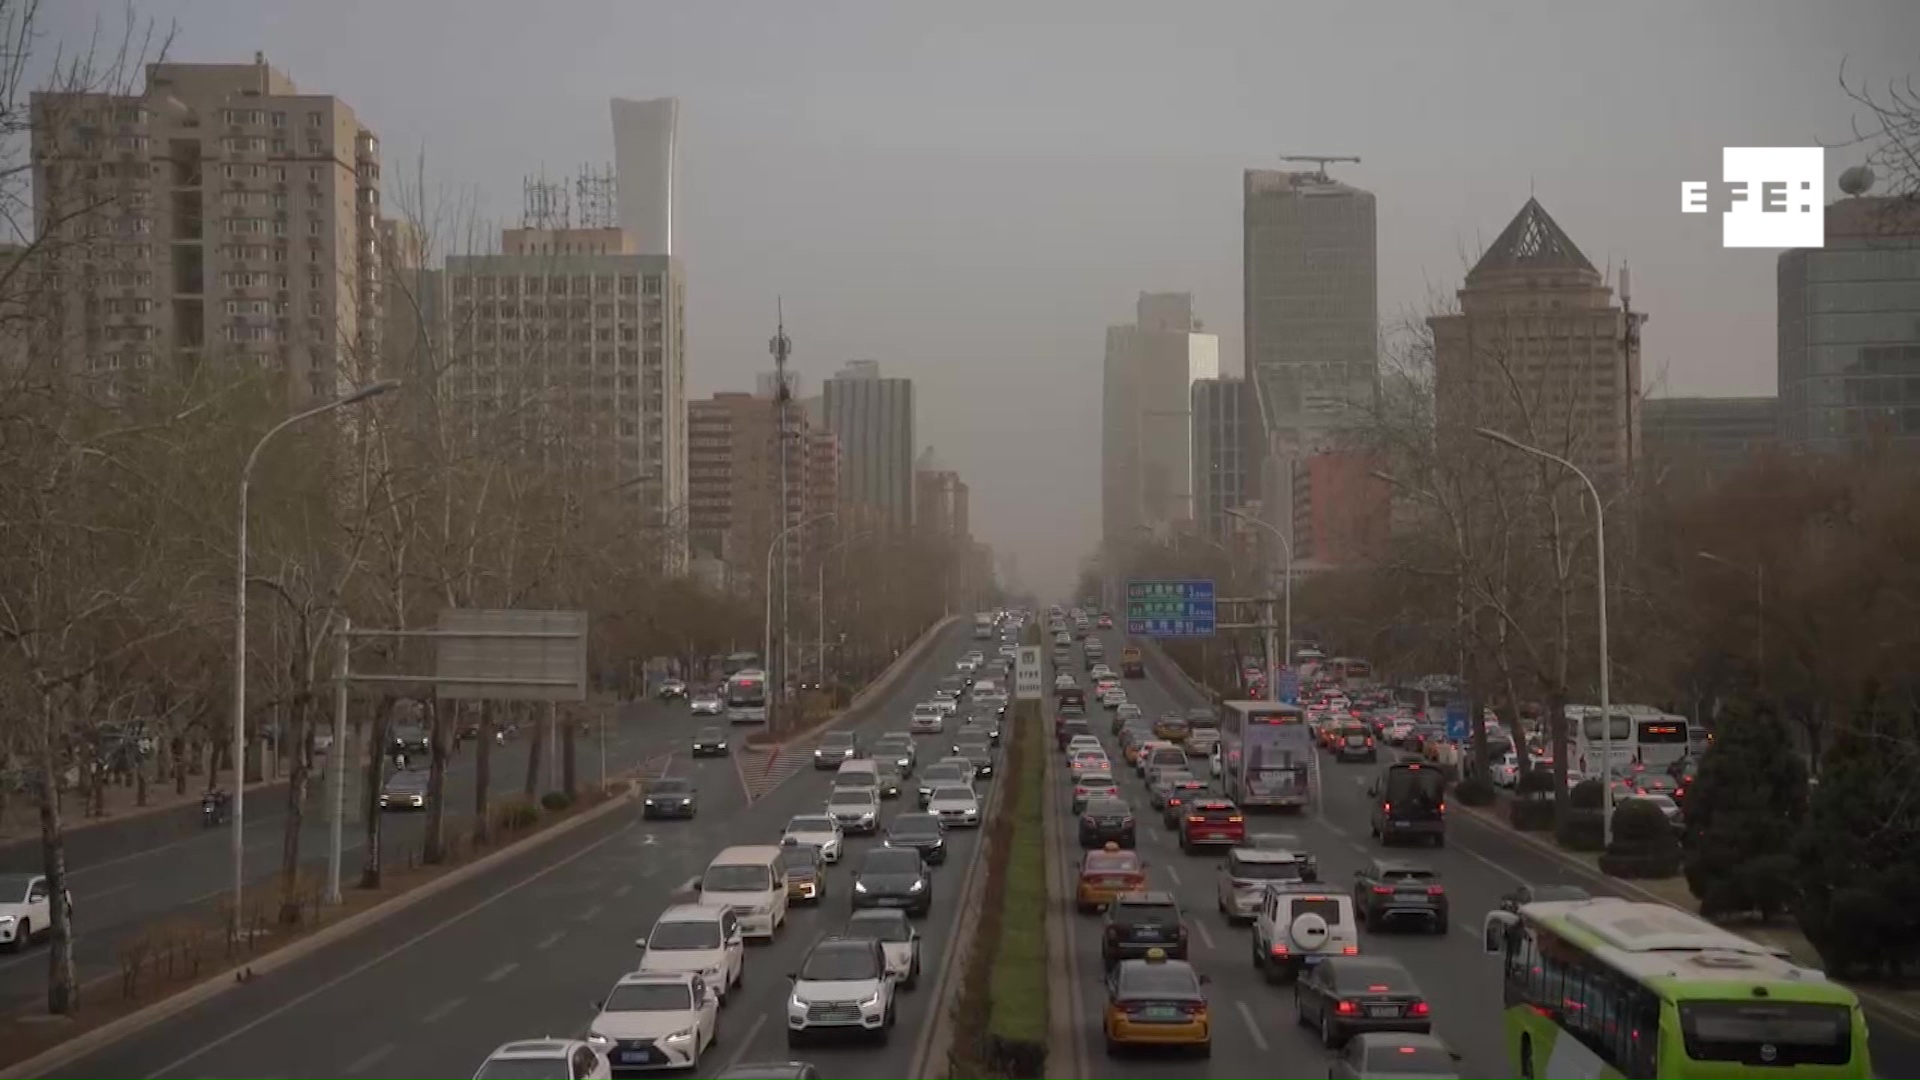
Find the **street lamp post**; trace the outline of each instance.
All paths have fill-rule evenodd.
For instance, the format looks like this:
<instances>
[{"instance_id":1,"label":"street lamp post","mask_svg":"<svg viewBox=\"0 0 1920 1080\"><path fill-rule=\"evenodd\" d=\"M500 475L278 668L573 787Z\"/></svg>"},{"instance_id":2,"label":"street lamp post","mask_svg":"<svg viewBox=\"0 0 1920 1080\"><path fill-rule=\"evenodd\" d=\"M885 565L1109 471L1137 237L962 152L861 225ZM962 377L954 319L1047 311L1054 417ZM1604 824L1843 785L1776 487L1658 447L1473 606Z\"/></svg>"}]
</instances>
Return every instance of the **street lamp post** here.
<instances>
[{"instance_id":1,"label":"street lamp post","mask_svg":"<svg viewBox=\"0 0 1920 1080\"><path fill-rule=\"evenodd\" d=\"M232 932L236 941L243 931L244 843L244 798L247 624L248 514L251 474L264 448L279 433L297 424L351 404L356 404L399 387L398 381L382 380L359 388L343 396L283 419L260 438L247 457L239 478L236 541L235 628L233 664L232 727L231 765L234 781L231 796ZM345 753L343 747L335 747L333 754Z\"/></svg>"},{"instance_id":2,"label":"street lamp post","mask_svg":"<svg viewBox=\"0 0 1920 1080\"><path fill-rule=\"evenodd\" d=\"M763 637L764 661L771 669L774 663L771 638L773 614L773 569L775 552L783 550L783 542L790 533L836 517L838 512L831 511L799 521L779 531L770 543L766 559L766 575L765 579L766 609ZM777 673L777 680L769 678L769 705L768 730L774 730L775 704L783 692L788 673L783 669ZM783 652L785 644L785 626L783 625Z\"/></svg>"},{"instance_id":3,"label":"street lamp post","mask_svg":"<svg viewBox=\"0 0 1920 1080\"><path fill-rule=\"evenodd\" d=\"M1596 579L1598 618L1599 687L1603 761L1602 775L1603 791L1603 843L1610 846L1612 834L1613 791L1612 716L1610 709L1610 659L1608 626L1604 516L1604 505L1596 487L1588 475L1567 459L1521 442L1506 434L1487 428L1475 428L1475 435L1559 465L1574 474L1585 486L1594 506L1596 534Z\"/></svg>"},{"instance_id":4,"label":"street lamp post","mask_svg":"<svg viewBox=\"0 0 1920 1080\"><path fill-rule=\"evenodd\" d=\"M1280 690L1279 672L1283 666L1291 664L1291 596L1293 580L1293 552L1289 538L1275 526L1240 510L1230 508L1225 510L1228 515L1269 532L1280 542L1285 557L1284 572L1284 661L1275 652L1274 632L1271 625L1271 607L1269 603L1265 646L1268 657L1267 668L1268 700L1278 703Z\"/></svg>"},{"instance_id":5,"label":"street lamp post","mask_svg":"<svg viewBox=\"0 0 1920 1080\"><path fill-rule=\"evenodd\" d=\"M866 539L871 534L861 533L843 538L823 551L817 564L817 584L816 593L818 634L816 644L816 676L824 690L825 674L824 658L825 628L824 572L827 557L854 542Z\"/></svg>"},{"instance_id":6,"label":"street lamp post","mask_svg":"<svg viewBox=\"0 0 1920 1080\"><path fill-rule=\"evenodd\" d=\"M1764 564L1759 562L1749 567L1711 552L1703 550L1696 553L1699 558L1720 564L1754 577L1756 584L1756 654L1755 673L1757 685L1765 686L1764 647Z\"/></svg>"}]
</instances>

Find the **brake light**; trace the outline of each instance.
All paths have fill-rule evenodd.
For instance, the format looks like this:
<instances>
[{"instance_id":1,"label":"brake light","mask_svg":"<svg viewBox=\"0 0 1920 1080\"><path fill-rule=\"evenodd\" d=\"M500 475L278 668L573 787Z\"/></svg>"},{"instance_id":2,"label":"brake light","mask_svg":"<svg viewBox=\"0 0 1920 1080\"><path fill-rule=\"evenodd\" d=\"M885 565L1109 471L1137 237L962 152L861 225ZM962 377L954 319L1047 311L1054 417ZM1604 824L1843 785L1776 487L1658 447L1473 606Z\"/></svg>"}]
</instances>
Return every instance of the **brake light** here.
<instances>
[{"instance_id":1,"label":"brake light","mask_svg":"<svg viewBox=\"0 0 1920 1080\"><path fill-rule=\"evenodd\" d=\"M1205 822L1204 815L1194 814L1196 815L1189 815L1186 820L1191 824L1200 824Z\"/></svg>"},{"instance_id":2,"label":"brake light","mask_svg":"<svg viewBox=\"0 0 1920 1080\"><path fill-rule=\"evenodd\" d=\"M1437 812L1443 814L1446 812L1446 805L1444 801L1441 801L1438 805Z\"/></svg>"},{"instance_id":3,"label":"brake light","mask_svg":"<svg viewBox=\"0 0 1920 1080\"><path fill-rule=\"evenodd\" d=\"M1389 814L1392 812L1392 802L1384 802L1382 805L1382 812Z\"/></svg>"},{"instance_id":4,"label":"brake light","mask_svg":"<svg viewBox=\"0 0 1920 1080\"><path fill-rule=\"evenodd\" d=\"M1377 895L1392 895L1395 891L1392 886L1378 885L1372 887L1372 892Z\"/></svg>"},{"instance_id":5,"label":"brake light","mask_svg":"<svg viewBox=\"0 0 1920 1080\"><path fill-rule=\"evenodd\" d=\"M1286 945L1280 943L1276 943L1271 946L1271 954L1274 956L1284 956L1288 955L1288 949Z\"/></svg>"},{"instance_id":6,"label":"brake light","mask_svg":"<svg viewBox=\"0 0 1920 1080\"><path fill-rule=\"evenodd\" d=\"M1371 736L1366 739L1366 747L1374 747L1374 740Z\"/></svg>"},{"instance_id":7,"label":"brake light","mask_svg":"<svg viewBox=\"0 0 1920 1080\"><path fill-rule=\"evenodd\" d=\"M1411 1015L1418 1017L1428 1016L1430 1013L1430 1006L1425 1000L1414 1002L1409 1010Z\"/></svg>"},{"instance_id":8,"label":"brake light","mask_svg":"<svg viewBox=\"0 0 1920 1080\"><path fill-rule=\"evenodd\" d=\"M1429 895L1436 896L1443 895L1445 892L1444 886L1438 885L1433 885L1428 887L1427 891Z\"/></svg>"},{"instance_id":9,"label":"brake light","mask_svg":"<svg viewBox=\"0 0 1920 1080\"><path fill-rule=\"evenodd\" d=\"M1237 815L1231 815L1226 819L1228 824L1243 824L1243 816L1235 814Z\"/></svg>"},{"instance_id":10,"label":"brake light","mask_svg":"<svg viewBox=\"0 0 1920 1080\"><path fill-rule=\"evenodd\" d=\"M1343 955L1353 956L1358 954L1358 949L1357 945L1345 945L1342 950Z\"/></svg>"},{"instance_id":11,"label":"brake light","mask_svg":"<svg viewBox=\"0 0 1920 1080\"><path fill-rule=\"evenodd\" d=\"M1336 1008L1336 1012L1341 1015L1354 1015L1359 1012L1359 1008L1358 1004L1352 1001L1343 1000L1337 1003Z\"/></svg>"}]
</instances>

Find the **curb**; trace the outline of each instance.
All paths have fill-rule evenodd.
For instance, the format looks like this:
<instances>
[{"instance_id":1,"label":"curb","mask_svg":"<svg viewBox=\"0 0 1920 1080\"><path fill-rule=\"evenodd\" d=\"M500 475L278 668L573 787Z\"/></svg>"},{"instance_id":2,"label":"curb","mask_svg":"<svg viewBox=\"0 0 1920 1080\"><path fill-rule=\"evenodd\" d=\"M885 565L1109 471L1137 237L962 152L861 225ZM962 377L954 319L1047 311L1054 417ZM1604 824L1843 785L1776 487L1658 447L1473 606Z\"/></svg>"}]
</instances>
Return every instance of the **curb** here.
<instances>
[{"instance_id":1,"label":"curb","mask_svg":"<svg viewBox=\"0 0 1920 1080\"><path fill-rule=\"evenodd\" d=\"M1602 873L1552 844L1520 830L1515 829L1499 815L1480 808L1461 805L1461 809L1487 827L1511 836L1567 865L1585 877L1651 902L1681 911L1685 909L1628 879L1618 879ZM1847 985L1860 999L1913 1025L1920 1026L1920 1013L1909 1007L1893 1002L1873 990Z\"/></svg>"},{"instance_id":2,"label":"curb","mask_svg":"<svg viewBox=\"0 0 1920 1080\"><path fill-rule=\"evenodd\" d=\"M200 1004L245 985L239 978L246 972L248 982L294 962L420 904L528 852L629 805L630 787L628 793L609 797L606 802L515 843L503 847L424 884L335 923L271 953L219 973L202 982L57 1045L0 1072L3 1078L36 1078L124 1040Z\"/></svg>"},{"instance_id":3,"label":"curb","mask_svg":"<svg viewBox=\"0 0 1920 1080\"><path fill-rule=\"evenodd\" d=\"M1084 1047L1077 1028L1083 1009L1079 980L1073 976L1073 925L1067 913L1067 868L1061 856L1064 843L1063 826L1054 783L1058 766L1051 754L1046 761L1046 799L1044 825L1048 873L1048 977L1050 985L1066 989L1064 994L1049 994L1049 1054L1045 1069L1046 1076L1074 1078L1086 1076Z\"/></svg>"}]
</instances>

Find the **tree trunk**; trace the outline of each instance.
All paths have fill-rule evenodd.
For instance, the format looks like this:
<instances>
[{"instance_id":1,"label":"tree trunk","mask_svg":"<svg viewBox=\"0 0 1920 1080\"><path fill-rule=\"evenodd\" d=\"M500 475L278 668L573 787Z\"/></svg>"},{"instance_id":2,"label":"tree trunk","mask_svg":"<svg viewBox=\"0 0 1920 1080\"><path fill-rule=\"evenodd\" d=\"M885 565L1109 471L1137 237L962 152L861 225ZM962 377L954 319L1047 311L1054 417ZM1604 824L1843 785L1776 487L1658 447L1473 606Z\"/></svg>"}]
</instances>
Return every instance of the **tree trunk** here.
<instances>
[{"instance_id":1,"label":"tree trunk","mask_svg":"<svg viewBox=\"0 0 1920 1080\"><path fill-rule=\"evenodd\" d=\"M299 893L300 846L310 774L310 757L297 748L311 746L310 724L313 702L310 694L303 692L296 699L291 710L290 731L283 732L283 738L291 737L296 748L290 763L286 796L286 816L283 829L278 920L282 926L297 926L301 920L302 910Z\"/></svg>"},{"instance_id":2,"label":"tree trunk","mask_svg":"<svg viewBox=\"0 0 1920 1080\"><path fill-rule=\"evenodd\" d=\"M364 793L365 841L361 885L364 889L379 889L382 883L382 819L380 796L385 777L390 717L396 701L391 695L383 695L372 722L366 746L368 756L366 789Z\"/></svg>"},{"instance_id":3,"label":"tree trunk","mask_svg":"<svg viewBox=\"0 0 1920 1080\"><path fill-rule=\"evenodd\" d=\"M184 797L187 791L188 775L192 756L188 751L184 737L176 736L172 741L173 750L170 763L173 771L175 792L177 796Z\"/></svg>"},{"instance_id":4,"label":"tree trunk","mask_svg":"<svg viewBox=\"0 0 1920 1080\"><path fill-rule=\"evenodd\" d=\"M1563 683L1549 689L1547 704L1548 712L1547 720L1553 764L1554 784L1554 816L1556 831L1563 830L1567 823L1570 806L1567 787L1569 745L1566 712L1567 692Z\"/></svg>"},{"instance_id":5,"label":"tree trunk","mask_svg":"<svg viewBox=\"0 0 1920 1080\"><path fill-rule=\"evenodd\" d=\"M549 720L546 710L542 710L538 718L532 726L531 741L528 751L524 787L524 795L527 800L532 801L536 800L539 790L540 772L544 747L547 740L546 734Z\"/></svg>"},{"instance_id":6,"label":"tree trunk","mask_svg":"<svg viewBox=\"0 0 1920 1080\"><path fill-rule=\"evenodd\" d=\"M492 702L482 701L474 704L478 711L475 781L474 821L472 834L475 847L484 845L490 841L490 817L491 751L494 741L494 728Z\"/></svg>"},{"instance_id":7,"label":"tree trunk","mask_svg":"<svg viewBox=\"0 0 1920 1080\"><path fill-rule=\"evenodd\" d=\"M73 1015L80 1007L79 985L74 958L74 938L68 906L63 900L69 893L65 863L64 834L57 795L57 745L54 704L50 695L42 695L43 734L37 779L43 867L50 891L51 932L48 959L47 1008L52 1015Z\"/></svg>"},{"instance_id":8,"label":"tree trunk","mask_svg":"<svg viewBox=\"0 0 1920 1080\"><path fill-rule=\"evenodd\" d=\"M578 793L577 778L577 760L576 737L579 724L577 716L570 714L563 720L563 742L561 759L563 790L570 799L577 798Z\"/></svg>"},{"instance_id":9,"label":"tree trunk","mask_svg":"<svg viewBox=\"0 0 1920 1080\"><path fill-rule=\"evenodd\" d=\"M422 852L422 862L427 865L438 865L445 861L446 855L444 836L444 808L445 774L448 755L448 728L447 717L436 699L430 699L426 704L430 750L430 762L427 793L427 809Z\"/></svg>"}]
</instances>

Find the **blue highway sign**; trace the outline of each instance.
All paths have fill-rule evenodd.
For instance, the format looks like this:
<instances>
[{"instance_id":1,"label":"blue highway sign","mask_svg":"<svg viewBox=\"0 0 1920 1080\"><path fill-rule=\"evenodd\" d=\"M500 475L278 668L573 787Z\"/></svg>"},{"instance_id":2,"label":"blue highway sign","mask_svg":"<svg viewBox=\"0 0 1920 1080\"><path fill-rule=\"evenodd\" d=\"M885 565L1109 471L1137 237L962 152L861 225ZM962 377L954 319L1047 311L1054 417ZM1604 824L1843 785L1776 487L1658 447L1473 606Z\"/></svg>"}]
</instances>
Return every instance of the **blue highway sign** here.
<instances>
[{"instance_id":1,"label":"blue highway sign","mask_svg":"<svg viewBox=\"0 0 1920 1080\"><path fill-rule=\"evenodd\" d=\"M1215 587L1213 580L1143 580L1127 582L1126 605L1127 631L1130 635L1152 637L1192 637L1213 636L1216 631Z\"/></svg>"}]
</instances>

